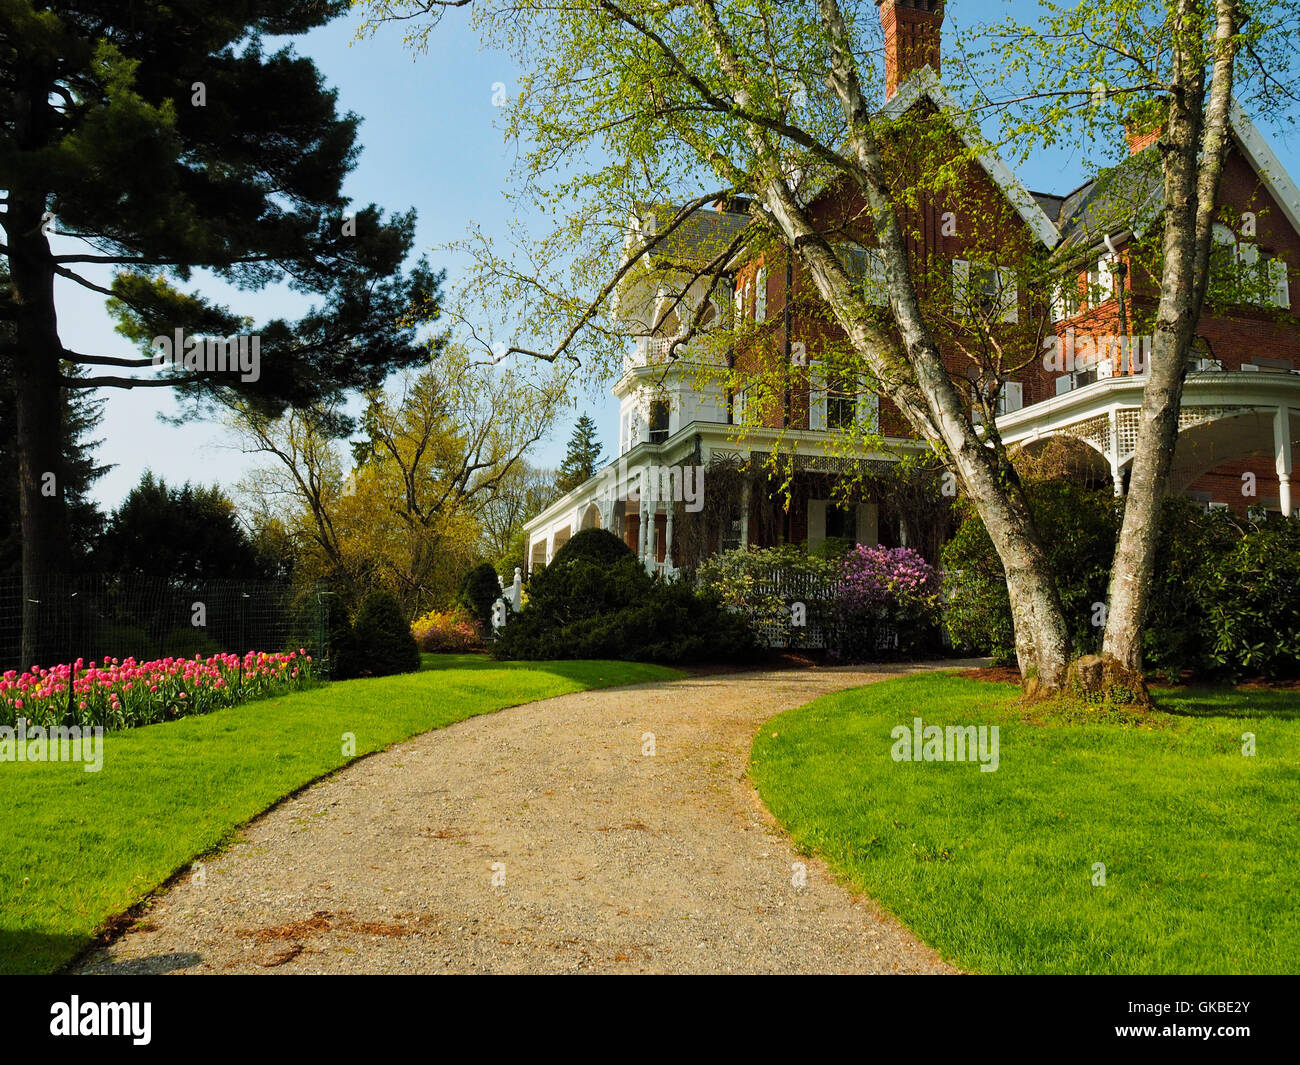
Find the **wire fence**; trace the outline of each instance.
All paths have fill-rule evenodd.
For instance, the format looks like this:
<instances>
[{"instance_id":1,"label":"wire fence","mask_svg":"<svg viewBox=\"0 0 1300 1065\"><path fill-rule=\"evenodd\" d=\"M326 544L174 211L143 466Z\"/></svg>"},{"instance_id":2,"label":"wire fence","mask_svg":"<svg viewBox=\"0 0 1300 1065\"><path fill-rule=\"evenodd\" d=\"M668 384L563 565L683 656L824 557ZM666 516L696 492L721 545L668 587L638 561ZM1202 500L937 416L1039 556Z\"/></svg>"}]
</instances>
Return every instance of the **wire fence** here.
<instances>
[{"instance_id":1,"label":"wire fence","mask_svg":"<svg viewBox=\"0 0 1300 1065\"><path fill-rule=\"evenodd\" d=\"M25 594L21 577L0 577L0 671L85 661L132 657L140 661L168 657L306 649L320 662L328 654L328 591L324 585L295 586L277 582L232 580L188 582L155 577L69 574L40 577Z\"/></svg>"}]
</instances>

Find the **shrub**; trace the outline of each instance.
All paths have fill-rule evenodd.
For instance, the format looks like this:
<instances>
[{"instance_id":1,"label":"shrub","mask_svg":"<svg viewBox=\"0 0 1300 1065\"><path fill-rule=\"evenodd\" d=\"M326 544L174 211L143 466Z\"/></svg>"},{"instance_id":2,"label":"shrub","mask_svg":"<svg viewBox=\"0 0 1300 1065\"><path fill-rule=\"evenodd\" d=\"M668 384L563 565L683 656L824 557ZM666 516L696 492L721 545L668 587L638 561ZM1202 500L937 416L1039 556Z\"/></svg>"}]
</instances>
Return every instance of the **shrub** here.
<instances>
[{"instance_id":1,"label":"shrub","mask_svg":"<svg viewBox=\"0 0 1300 1065\"><path fill-rule=\"evenodd\" d=\"M919 553L910 548L857 545L843 560L842 577L837 594L842 620L834 649L842 658L870 658L896 637L899 654L915 654L933 645L939 615L940 583L937 572Z\"/></svg>"},{"instance_id":2,"label":"shrub","mask_svg":"<svg viewBox=\"0 0 1300 1065\"><path fill-rule=\"evenodd\" d=\"M1259 525L1220 509L1205 513L1186 499L1168 499L1163 505L1152 587L1143 639L1145 666L1176 680L1186 670L1205 677L1232 681L1253 673L1272 678L1300 674L1300 605L1293 590L1300 585L1300 522L1274 515ZM1105 602L1118 529L1118 508L1108 493L1084 490L1067 484L1034 484L1026 489L1061 595L1075 656L1096 651L1102 629L1092 624L1094 603ZM1001 566L978 516L968 510L956 534L943 551L944 624L959 651L991 654L997 664L1016 662L1009 601Z\"/></svg>"},{"instance_id":3,"label":"shrub","mask_svg":"<svg viewBox=\"0 0 1300 1065\"><path fill-rule=\"evenodd\" d=\"M1272 678L1300 674L1300 560L1300 522L1277 518L1258 526L1244 525L1234 545L1223 553L1203 555L1190 581L1200 621L1200 671L1209 676L1234 682L1253 673ZM1161 639L1157 628L1154 640Z\"/></svg>"},{"instance_id":4,"label":"shrub","mask_svg":"<svg viewBox=\"0 0 1300 1065\"><path fill-rule=\"evenodd\" d=\"M724 606L743 617L752 630L772 636L779 632L784 633L786 646L798 646L807 642L810 633L832 623L834 614L832 600L840 569L836 563L807 553L801 546L786 545L767 549L737 549L712 556L701 564L696 577L701 588L715 594ZM806 609L805 625L793 625L792 605L795 601L803 603Z\"/></svg>"},{"instance_id":5,"label":"shrub","mask_svg":"<svg viewBox=\"0 0 1300 1065\"><path fill-rule=\"evenodd\" d=\"M1093 604L1105 601L1118 527L1118 504L1109 492L1082 488L1067 481L1027 484L1026 495L1056 583L1075 656L1097 651L1102 629L1093 624ZM961 521L953 538L942 548L943 624L955 648L962 653L989 654L998 665L1014 664L1016 660L1010 604L1001 563L981 519L970 504L964 502Z\"/></svg>"},{"instance_id":6,"label":"shrub","mask_svg":"<svg viewBox=\"0 0 1300 1065\"><path fill-rule=\"evenodd\" d=\"M412 633L421 652L432 653L462 653L482 649L483 643L480 630L474 618L461 608L442 612L434 610L427 613L412 624Z\"/></svg>"},{"instance_id":7,"label":"shrub","mask_svg":"<svg viewBox=\"0 0 1300 1065\"><path fill-rule=\"evenodd\" d=\"M687 582L657 582L619 539L604 530L589 530L578 534L556 553L551 564L531 579L527 606L498 632L490 650L495 657L529 659L615 658L666 663L750 658L758 651L745 621L727 611L716 596L698 593Z\"/></svg>"},{"instance_id":8,"label":"shrub","mask_svg":"<svg viewBox=\"0 0 1300 1065\"><path fill-rule=\"evenodd\" d=\"M463 577L459 588L458 603L465 608L479 625L481 633L485 636L492 631L491 618L493 605L497 599L502 597L501 585L495 567L489 563L482 563L469 570Z\"/></svg>"},{"instance_id":9,"label":"shrub","mask_svg":"<svg viewBox=\"0 0 1300 1065\"><path fill-rule=\"evenodd\" d=\"M395 597L387 591L372 591L363 600L353 627L361 676L382 676L419 670L420 654L409 625L404 617Z\"/></svg>"},{"instance_id":10,"label":"shrub","mask_svg":"<svg viewBox=\"0 0 1300 1065\"><path fill-rule=\"evenodd\" d=\"M327 597L327 621L328 643L327 671L331 680L351 679L361 675L363 661L346 607L341 597L336 593L329 593Z\"/></svg>"}]
</instances>

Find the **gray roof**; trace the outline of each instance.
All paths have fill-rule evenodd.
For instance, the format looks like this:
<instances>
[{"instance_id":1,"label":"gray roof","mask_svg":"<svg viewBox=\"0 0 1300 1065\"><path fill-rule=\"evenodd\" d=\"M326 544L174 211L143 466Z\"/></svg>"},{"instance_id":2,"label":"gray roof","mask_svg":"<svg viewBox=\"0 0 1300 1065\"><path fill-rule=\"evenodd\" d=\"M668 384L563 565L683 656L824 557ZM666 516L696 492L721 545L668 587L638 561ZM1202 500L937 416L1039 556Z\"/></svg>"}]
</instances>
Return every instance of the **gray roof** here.
<instances>
[{"instance_id":1,"label":"gray roof","mask_svg":"<svg viewBox=\"0 0 1300 1065\"><path fill-rule=\"evenodd\" d=\"M1144 232L1156 221L1163 210L1163 177L1159 150L1152 145L1105 170L1095 179L1065 197L1055 221L1062 234L1062 240L1057 250L1058 256L1085 251L1101 243L1105 235L1123 232Z\"/></svg>"},{"instance_id":2,"label":"gray roof","mask_svg":"<svg viewBox=\"0 0 1300 1065\"><path fill-rule=\"evenodd\" d=\"M649 259L655 267L684 267L697 269L708 264L729 247L730 243L751 220L748 214L704 208L695 211L655 245ZM662 203L642 210L643 229L647 218L653 217L656 231L665 231L681 208Z\"/></svg>"}]
</instances>

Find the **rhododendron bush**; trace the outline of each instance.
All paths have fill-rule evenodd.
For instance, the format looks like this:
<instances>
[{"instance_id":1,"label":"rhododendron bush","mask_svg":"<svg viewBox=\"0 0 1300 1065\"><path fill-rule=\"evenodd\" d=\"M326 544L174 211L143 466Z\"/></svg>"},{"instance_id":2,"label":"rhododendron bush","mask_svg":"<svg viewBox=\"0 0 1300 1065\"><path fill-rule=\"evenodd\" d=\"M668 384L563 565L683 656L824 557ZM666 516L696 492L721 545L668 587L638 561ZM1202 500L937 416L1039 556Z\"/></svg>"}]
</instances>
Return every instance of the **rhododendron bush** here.
<instances>
[{"instance_id":1,"label":"rhododendron bush","mask_svg":"<svg viewBox=\"0 0 1300 1065\"><path fill-rule=\"evenodd\" d=\"M13 726L20 715L33 725L76 725L123 729L205 713L251 700L303 689L313 682L312 656L303 649L288 653L249 652L242 658L235 654L218 654L205 658L167 658L141 663L132 658L62 664L48 668L36 666L25 672L7 671L0 678L0 724Z\"/></svg>"},{"instance_id":2,"label":"rhododendron bush","mask_svg":"<svg viewBox=\"0 0 1300 1065\"><path fill-rule=\"evenodd\" d=\"M903 653L920 651L933 641L939 617L941 582L938 572L916 551L910 548L859 545L846 554L838 594L843 616L842 646L838 650L846 657L863 657L893 646Z\"/></svg>"}]
</instances>

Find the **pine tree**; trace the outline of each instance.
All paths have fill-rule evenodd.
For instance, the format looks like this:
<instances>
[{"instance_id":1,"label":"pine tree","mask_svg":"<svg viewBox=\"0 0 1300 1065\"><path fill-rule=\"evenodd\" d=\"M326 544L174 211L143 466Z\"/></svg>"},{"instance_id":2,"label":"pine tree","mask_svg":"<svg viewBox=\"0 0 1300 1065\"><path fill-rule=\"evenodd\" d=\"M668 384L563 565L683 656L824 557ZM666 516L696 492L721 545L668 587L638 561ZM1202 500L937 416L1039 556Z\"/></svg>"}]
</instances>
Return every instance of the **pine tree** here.
<instances>
[{"instance_id":1,"label":"pine tree","mask_svg":"<svg viewBox=\"0 0 1300 1065\"><path fill-rule=\"evenodd\" d=\"M579 419L567 446L567 452L559 471L557 486L561 492L568 492L578 487L594 476L602 462L601 449L594 420L584 413Z\"/></svg>"},{"instance_id":2,"label":"pine tree","mask_svg":"<svg viewBox=\"0 0 1300 1065\"><path fill-rule=\"evenodd\" d=\"M311 61L286 48L267 53L263 42L307 32L349 11L348 0L263 0L257 3L91 0L0 2L0 256L9 279L0 292L0 318L14 327L0 349L13 374L24 584L71 565L67 498L41 486L67 483L60 411L67 389L169 387L196 401L238 394L271 414L381 384L390 373L428 358L414 320L436 317L441 279L422 259L406 273L401 269L414 240L414 211L387 216L375 205L353 208L341 189L357 158L357 115L339 113L336 98ZM83 271L92 266L112 269L111 294L120 332L142 345L139 358L76 352L63 346L55 302L55 278L101 293L106 288ZM301 320L254 322L197 292L183 290L198 268L246 290L282 281L314 297L314 307ZM81 246L59 255L51 249L51 232L81 240ZM238 359L212 346L234 335L246 338ZM96 371L87 377L62 372L65 360ZM260 342L260 365L251 366L254 337ZM208 360L197 359L193 343L207 344ZM173 350L179 334L187 350Z\"/></svg>"}]
</instances>

